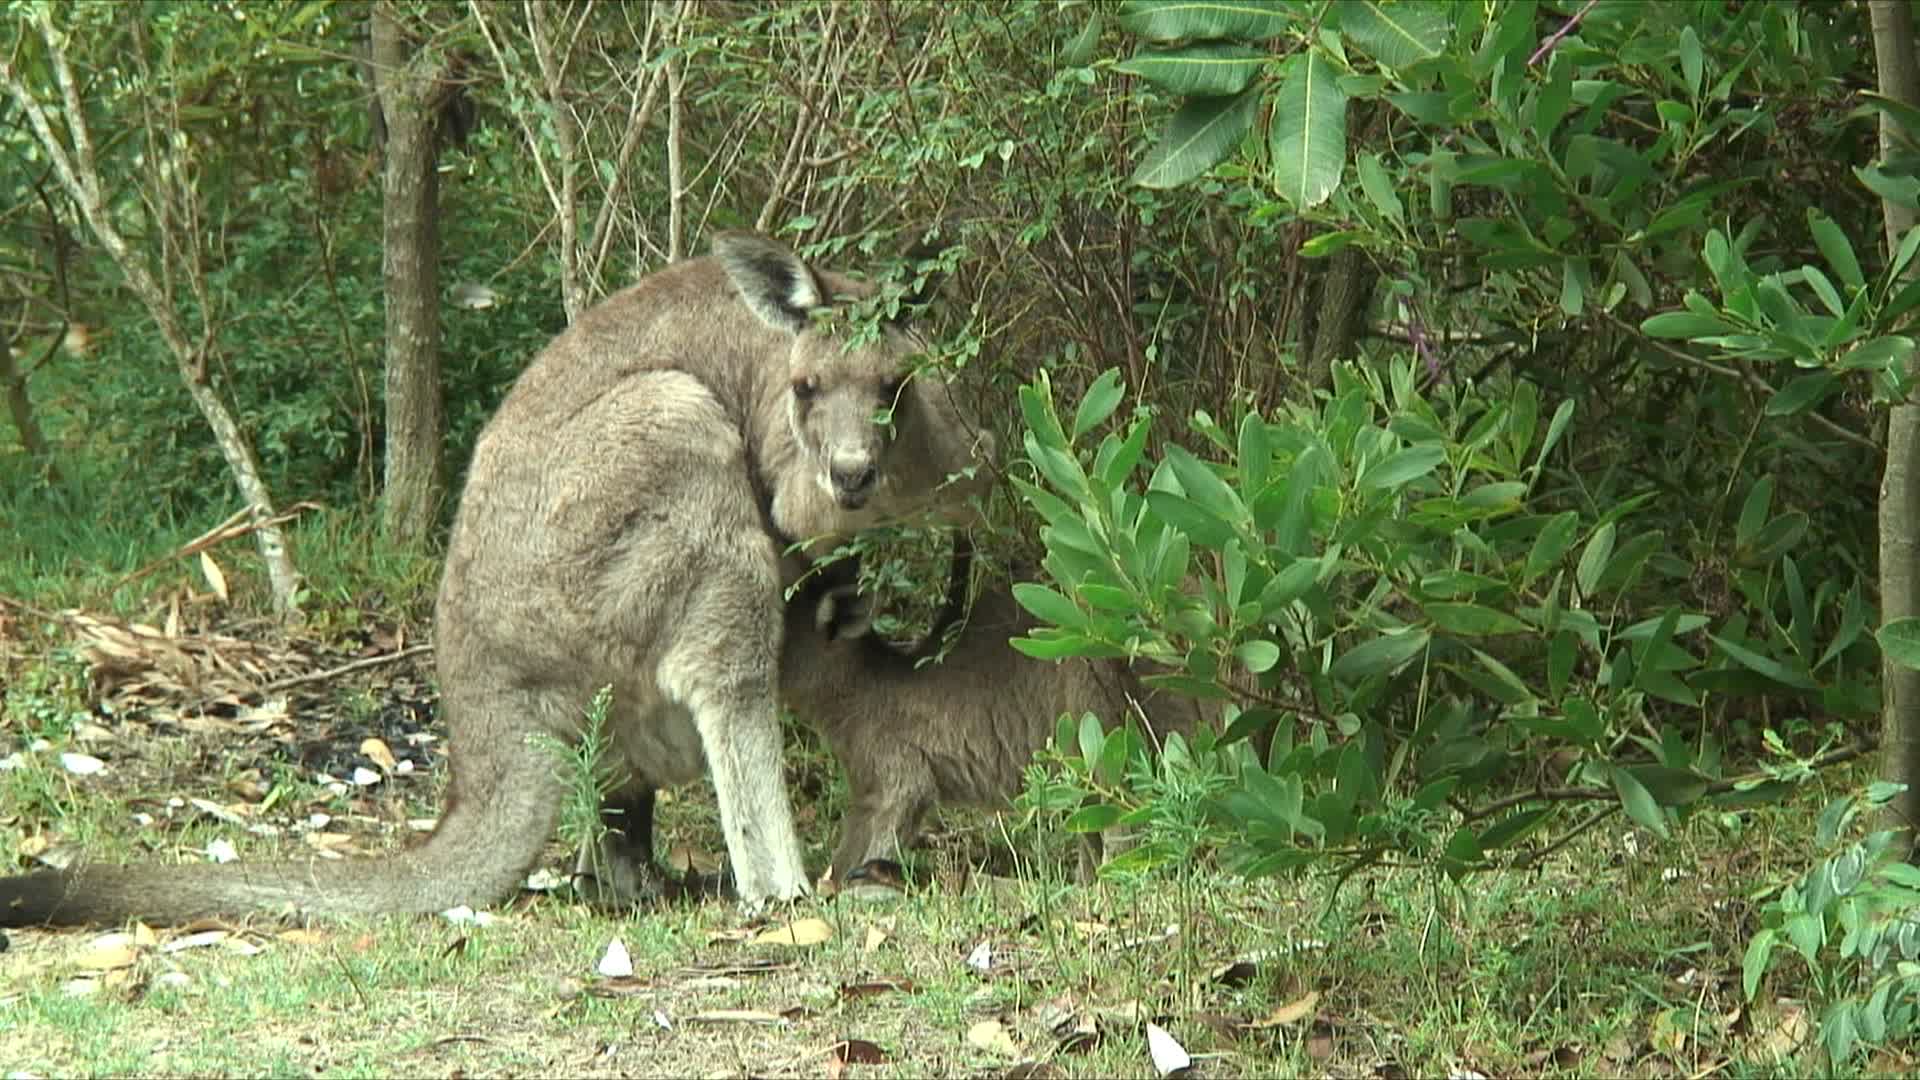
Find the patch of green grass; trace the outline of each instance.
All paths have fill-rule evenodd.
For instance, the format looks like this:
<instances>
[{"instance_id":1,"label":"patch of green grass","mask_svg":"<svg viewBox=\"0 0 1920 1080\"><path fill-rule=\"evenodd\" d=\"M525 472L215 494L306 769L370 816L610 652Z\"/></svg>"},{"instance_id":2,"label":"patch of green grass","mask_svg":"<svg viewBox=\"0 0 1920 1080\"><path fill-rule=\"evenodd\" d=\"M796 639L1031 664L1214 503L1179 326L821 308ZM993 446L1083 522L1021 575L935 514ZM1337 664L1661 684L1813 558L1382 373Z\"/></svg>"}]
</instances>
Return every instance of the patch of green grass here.
<instances>
[{"instance_id":1,"label":"patch of green grass","mask_svg":"<svg viewBox=\"0 0 1920 1080\"><path fill-rule=\"evenodd\" d=\"M1488 1075L1694 1075L1762 1052L1780 1023L1778 1007L1765 1001L1742 1026L1723 1019L1742 1010L1728 900L1752 884L1694 856L1698 822L1666 846L1639 835L1637 854L1623 855L1625 829L1599 830L1529 874L1479 876L1465 888L1420 873L1373 871L1332 894L1326 881L1232 880L1204 867L1076 887L1054 866L1024 877L937 881L896 902L804 901L783 917L824 919L834 930L829 942L802 949L737 941L738 910L728 902L680 902L617 919L547 897L508 909L493 926L461 927L435 917L316 923L317 939L260 938L256 957L210 948L140 954L131 982L77 1000L66 995L86 933L19 933L0 993L0 1058L36 1072L246 1073L348 1075L565 1072L569 1075L819 1075L835 1042L850 1037L879 1043L889 1063L855 1068L854 1076L998 1075L1021 1059L1047 1060L1065 1076L1153 1076L1139 1015L1166 1027L1214 1075L1370 1074L1383 1061L1416 1076L1470 1067ZM595 961L616 936L633 956L637 977L621 983L594 975ZM1245 1026L1312 992L1318 1003L1300 1020L1258 1029ZM969 1030L996 1020L1017 1050L1012 1056L967 1041ZM667 841L718 846L717 830L687 816ZM1798 817L1789 810L1750 822L1748 831L1789 829ZM783 1021L703 1020L718 1010L757 1010ZM1087 1046L1062 1047L1054 1023L1085 1029ZM1741 1071L1749 1075L1796 1072L1767 1058ZM984 973L966 959L984 941L992 959ZM849 993L845 988L883 981L903 988ZM182 972L186 986L167 990L160 975ZM681 791L682 809L704 801Z\"/></svg>"}]
</instances>

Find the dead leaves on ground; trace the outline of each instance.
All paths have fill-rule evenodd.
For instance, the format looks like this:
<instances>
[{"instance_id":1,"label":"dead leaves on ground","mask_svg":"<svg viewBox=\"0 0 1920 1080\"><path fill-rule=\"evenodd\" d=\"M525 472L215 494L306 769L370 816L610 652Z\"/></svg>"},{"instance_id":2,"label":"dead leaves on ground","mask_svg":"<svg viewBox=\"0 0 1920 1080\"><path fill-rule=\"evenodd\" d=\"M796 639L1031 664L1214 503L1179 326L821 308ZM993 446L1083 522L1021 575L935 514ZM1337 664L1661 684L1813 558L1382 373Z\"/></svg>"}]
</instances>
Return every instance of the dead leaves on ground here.
<instances>
[{"instance_id":1,"label":"dead leaves on ground","mask_svg":"<svg viewBox=\"0 0 1920 1080\"><path fill-rule=\"evenodd\" d=\"M56 947L25 954L10 961L9 974L19 979L50 972L60 978L61 991L72 998L114 993L129 1001L137 998L154 986L184 991L194 988L193 975L171 958L193 951L214 949L231 956L258 957L277 943L305 948L325 941L325 934L307 928L291 928L277 933L213 920L201 920L164 933L139 922L130 929L79 940L63 935L48 939Z\"/></svg>"}]
</instances>

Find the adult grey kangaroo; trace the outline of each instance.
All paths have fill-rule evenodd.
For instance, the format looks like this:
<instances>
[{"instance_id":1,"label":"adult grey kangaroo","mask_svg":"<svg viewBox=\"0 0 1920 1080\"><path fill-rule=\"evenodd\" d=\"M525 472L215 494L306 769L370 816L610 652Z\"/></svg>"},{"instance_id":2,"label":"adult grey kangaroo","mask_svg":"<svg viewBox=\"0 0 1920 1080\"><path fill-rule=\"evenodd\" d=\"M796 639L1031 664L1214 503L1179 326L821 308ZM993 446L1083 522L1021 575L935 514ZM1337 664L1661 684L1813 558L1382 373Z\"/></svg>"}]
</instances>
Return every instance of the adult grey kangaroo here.
<instances>
[{"instance_id":1,"label":"adult grey kangaroo","mask_svg":"<svg viewBox=\"0 0 1920 1080\"><path fill-rule=\"evenodd\" d=\"M451 535L435 613L436 659L451 753L448 802L435 830L419 844L378 858L225 865L91 866L0 879L0 925L188 920L205 915L290 910L331 913L429 912L508 897L536 862L556 825L565 787L537 735L574 742L594 691L610 683L612 762L630 775L612 803L650 804L652 789L711 773L738 895L751 906L809 890L782 775L776 686L782 629L782 592L801 564L782 555L788 541L843 535L878 522L956 508L988 478L948 483L993 450L936 379L907 377L916 339L902 326L860 345L835 332L835 299L870 294L870 286L812 268L776 242L754 234L721 234L711 255L668 266L588 310L532 360L479 437ZM651 853L624 846L602 891L633 899L655 884Z\"/></svg>"}]
</instances>

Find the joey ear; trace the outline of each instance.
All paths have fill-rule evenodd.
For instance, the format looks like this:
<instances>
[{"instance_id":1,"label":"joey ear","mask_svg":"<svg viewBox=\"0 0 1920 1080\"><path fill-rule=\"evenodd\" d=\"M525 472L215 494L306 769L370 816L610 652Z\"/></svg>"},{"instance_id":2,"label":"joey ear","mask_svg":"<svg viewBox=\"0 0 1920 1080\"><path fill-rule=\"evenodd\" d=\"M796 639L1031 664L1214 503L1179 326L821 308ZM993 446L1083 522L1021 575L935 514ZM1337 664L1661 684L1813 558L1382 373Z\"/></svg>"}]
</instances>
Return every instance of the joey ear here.
<instances>
[{"instance_id":1,"label":"joey ear","mask_svg":"<svg viewBox=\"0 0 1920 1080\"><path fill-rule=\"evenodd\" d=\"M943 269L932 269L927 272L924 281L912 287L902 297L900 314L893 320L897 324L907 324L917 318L936 298L944 285L947 275ZM937 261L950 244L923 240L910 247L902 257L912 278L918 278L918 268L921 264Z\"/></svg>"},{"instance_id":2,"label":"joey ear","mask_svg":"<svg viewBox=\"0 0 1920 1080\"><path fill-rule=\"evenodd\" d=\"M828 588L821 597L815 612L816 629L826 634L830 640L845 640L863 636L871 630L872 612L868 599L859 595L855 584L845 584Z\"/></svg>"},{"instance_id":3,"label":"joey ear","mask_svg":"<svg viewBox=\"0 0 1920 1080\"><path fill-rule=\"evenodd\" d=\"M754 315L767 325L797 334L808 325L808 313L825 302L825 293L814 271L787 247L765 236L754 232L733 231L716 234L711 245L730 280Z\"/></svg>"}]
</instances>

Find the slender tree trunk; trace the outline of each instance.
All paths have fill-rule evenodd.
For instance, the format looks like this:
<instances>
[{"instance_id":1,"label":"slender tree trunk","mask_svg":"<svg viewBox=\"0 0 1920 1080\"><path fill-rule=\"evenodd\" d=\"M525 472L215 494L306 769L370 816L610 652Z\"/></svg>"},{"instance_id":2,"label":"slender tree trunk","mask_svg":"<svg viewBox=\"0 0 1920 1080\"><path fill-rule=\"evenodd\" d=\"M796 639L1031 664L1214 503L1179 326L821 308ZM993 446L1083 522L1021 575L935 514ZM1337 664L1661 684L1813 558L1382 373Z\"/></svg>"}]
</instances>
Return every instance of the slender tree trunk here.
<instances>
[{"instance_id":1,"label":"slender tree trunk","mask_svg":"<svg viewBox=\"0 0 1920 1080\"><path fill-rule=\"evenodd\" d=\"M383 0L372 9L372 60L387 134L383 190L384 280L386 307L386 433L383 526L389 538L402 545L417 546L431 534L442 499L441 456L444 428L439 350L440 336L438 264L436 115L443 72L438 56L413 52L403 38L392 4Z\"/></svg>"},{"instance_id":2,"label":"slender tree trunk","mask_svg":"<svg viewBox=\"0 0 1920 1080\"><path fill-rule=\"evenodd\" d=\"M1319 284L1312 338L1308 345L1308 378L1314 388L1331 387L1331 366L1336 359L1352 356L1367 306L1372 297L1378 274L1358 248L1345 248L1333 254Z\"/></svg>"},{"instance_id":3,"label":"slender tree trunk","mask_svg":"<svg viewBox=\"0 0 1920 1080\"><path fill-rule=\"evenodd\" d=\"M268 573L275 610L285 618L297 618L298 575L282 527L271 522L277 512L253 450L231 413L207 380L206 363L215 346L210 328L198 341L190 339L169 292L152 274L143 256L128 244L107 208L80 90L64 47L64 35L52 24L52 6L32 7L30 16L39 32L61 97L51 107L30 90L6 60L0 60L0 83L25 113L30 126L62 184L155 323L197 408L205 419L256 522L255 539ZM65 128L66 139L54 130L55 119ZM197 265L183 268L186 273L199 273Z\"/></svg>"},{"instance_id":4,"label":"slender tree trunk","mask_svg":"<svg viewBox=\"0 0 1920 1080\"><path fill-rule=\"evenodd\" d=\"M1882 622L1920 615L1920 465L1920 403L1911 398L1891 408L1886 459L1878 512ZM1910 831L1920 819L1920 672L1883 659L1882 777L1908 786L1887 808L1886 826ZM1873 0L1870 7L1880 92L1891 101L1911 107L1920 105L1920 68L1916 68L1913 18L1909 0ZM1901 239L1916 223L1915 211L1883 199L1883 214L1888 255L1897 250ZM1897 148L1898 124L1889 113L1880 116L1880 149L1883 160Z\"/></svg>"},{"instance_id":5,"label":"slender tree trunk","mask_svg":"<svg viewBox=\"0 0 1920 1080\"><path fill-rule=\"evenodd\" d=\"M22 448L49 482L59 484L60 475L47 441L34 413L27 383L27 372L18 366L8 340L0 337L0 384L4 384L8 409Z\"/></svg>"}]
</instances>

